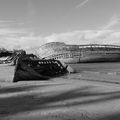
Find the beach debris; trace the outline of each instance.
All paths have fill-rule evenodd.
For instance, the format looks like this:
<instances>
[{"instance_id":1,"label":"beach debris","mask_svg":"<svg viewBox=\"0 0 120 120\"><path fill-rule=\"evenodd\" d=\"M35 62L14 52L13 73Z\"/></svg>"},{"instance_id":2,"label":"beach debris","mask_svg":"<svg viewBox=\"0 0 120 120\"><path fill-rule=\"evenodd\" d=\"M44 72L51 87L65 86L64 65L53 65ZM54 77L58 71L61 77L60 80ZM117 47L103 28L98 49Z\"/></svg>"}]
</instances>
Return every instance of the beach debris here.
<instances>
[{"instance_id":1,"label":"beach debris","mask_svg":"<svg viewBox=\"0 0 120 120\"><path fill-rule=\"evenodd\" d=\"M20 51L14 51L12 54L8 56L4 59L1 58L0 63L1 64L7 64L12 65L16 65L17 59L20 57L18 56L22 56L20 55L24 53L25 54L27 53L23 50L18 50Z\"/></svg>"}]
</instances>

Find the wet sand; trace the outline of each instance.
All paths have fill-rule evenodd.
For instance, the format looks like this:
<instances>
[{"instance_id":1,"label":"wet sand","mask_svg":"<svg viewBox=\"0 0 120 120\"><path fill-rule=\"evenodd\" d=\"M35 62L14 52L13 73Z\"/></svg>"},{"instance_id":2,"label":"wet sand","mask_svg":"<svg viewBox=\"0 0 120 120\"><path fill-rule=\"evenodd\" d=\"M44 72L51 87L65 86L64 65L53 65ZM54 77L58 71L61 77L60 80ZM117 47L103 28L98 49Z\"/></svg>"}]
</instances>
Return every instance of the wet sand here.
<instances>
[{"instance_id":1,"label":"wet sand","mask_svg":"<svg viewBox=\"0 0 120 120\"><path fill-rule=\"evenodd\" d=\"M119 76L120 66L118 62L114 64L83 64L71 66L76 68L76 71L81 73L71 74L57 78L51 79L48 81L31 81L27 82L27 81L12 83L12 79L14 71L14 66L0 65L0 120L120 120L120 74Z\"/></svg>"}]
</instances>

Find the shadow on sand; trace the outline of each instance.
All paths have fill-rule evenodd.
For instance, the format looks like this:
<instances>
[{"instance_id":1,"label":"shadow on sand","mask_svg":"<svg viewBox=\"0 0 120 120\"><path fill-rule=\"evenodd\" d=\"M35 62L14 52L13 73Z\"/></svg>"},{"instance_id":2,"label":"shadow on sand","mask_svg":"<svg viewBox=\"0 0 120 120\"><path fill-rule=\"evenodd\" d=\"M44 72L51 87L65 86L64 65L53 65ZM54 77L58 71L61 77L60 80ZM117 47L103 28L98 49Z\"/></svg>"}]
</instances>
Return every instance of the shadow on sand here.
<instances>
[{"instance_id":1,"label":"shadow on sand","mask_svg":"<svg viewBox=\"0 0 120 120\"><path fill-rule=\"evenodd\" d=\"M36 89L38 88L39 89L44 87L53 86L60 85L64 85L62 84L49 84L45 85L31 85L25 86L27 85L23 86L18 86L14 87L16 86L12 87L14 86L10 87L12 86L5 88L7 87L1 88L0 89L0 94L6 94L19 92L23 92Z\"/></svg>"},{"instance_id":2,"label":"shadow on sand","mask_svg":"<svg viewBox=\"0 0 120 120\"><path fill-rule=\"evenodd\" d=\"M91 91L93 87L94 86L87 86L79 88L78 88L71 90L64 91L60 93L56 94L52 94L52 92L44 92L44 95L40 93L42 92L39 90L39 92L32 94L34 93L28 94L23 94L15 96L8 97L4 97L0 98L0 116L2 117L12 115L29 111L38 110L42 110L50 108L54 109L55 108L59 108L76 106L80 106L84 105L85 106L92 105L100 103L107 102L115 100L120 99L120 91L110 92L99 92ZM30 85L32 86L27 86L11 88L4 88L0 90L0 94L10 93L15 92L27 91L38 88L45 87L44 85L34 85L36 86ZM120 115L118 114L113 114L115 115L105 116L104 117L97 119L100 120L104 120L102 119L108 120L107 118L111 117L110 118L109 120L118 120L120 119ZM66 102L66 104L60 104L66 100L72 100L74 101L69 102ZM84 100L83 100L80 98L88 98ZM77 99L79 100L75 101L72 99ZM91 97L95 98L96 99L91 99ZM59 104L55 104L53 103L58 103L59 101ZM54 83L53 85L55 85ZM118 119L115 119L116 118Z\"/></svg>"}]
</instances>

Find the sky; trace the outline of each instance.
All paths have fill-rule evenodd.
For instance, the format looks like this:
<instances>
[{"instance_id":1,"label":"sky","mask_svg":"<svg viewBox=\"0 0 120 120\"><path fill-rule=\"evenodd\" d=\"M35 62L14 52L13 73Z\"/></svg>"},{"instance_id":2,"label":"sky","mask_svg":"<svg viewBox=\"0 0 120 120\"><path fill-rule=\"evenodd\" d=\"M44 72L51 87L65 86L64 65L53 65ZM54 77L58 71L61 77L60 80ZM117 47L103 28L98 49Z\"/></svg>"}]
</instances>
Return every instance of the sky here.
<instances>
[{"instance_id":1,"label":"sky","mask_svg":"<svg viewBox=\"0 0 120 120\"><path fill-rule=\"evenodd\" d=\"M67 44L75 44L79 45L84 44L109 44L120 45L120 0L0 0L0 47L4 47L8 49L27 49L37 47L49 42L64 42Z\"/></svg>"}]
</instances>

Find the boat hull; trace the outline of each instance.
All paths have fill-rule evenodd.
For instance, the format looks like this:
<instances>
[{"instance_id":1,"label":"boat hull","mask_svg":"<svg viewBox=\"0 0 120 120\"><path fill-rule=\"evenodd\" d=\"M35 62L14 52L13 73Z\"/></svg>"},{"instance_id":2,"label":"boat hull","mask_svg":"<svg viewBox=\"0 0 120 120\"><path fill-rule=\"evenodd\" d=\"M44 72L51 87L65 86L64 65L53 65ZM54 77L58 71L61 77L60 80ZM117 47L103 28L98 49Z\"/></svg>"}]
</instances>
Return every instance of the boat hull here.
<instances>
[{"instance_id":1,"label":"boat hull","mask_svg":"<svg viewBox=\"0 0 120 120\"><path fill-rule=\"evenodd\" d=\"M50 59L56 59L66 63L74 63L91 62L113 62L120 61L120 46L112 45L104 45L96 44L80 45L70 45L63 43L65 44L58 42L51 42L53 43L48 43L40 47L40 50L39 48L38 53L41 58Z\"/></svg>"},{"instance_id":2,"label":"boat hull","mask_svg":"<svg viewBox=\"0 0 120 120\"><path fill-rule=\"evenodd\" d=\"M68 68L67 70L68 65L64 64L57 60L48 60L40 59L42 60L38 59L32 59L30 58L26 55L19 57L16 65L15 70L13 81L14 82L23 81L38 80L47 80L51 78L56 77L63 75L66 75L64 74L68 73Z\"/></svg>"},{"instance_id":3,"label":"boat hull","mask_svg":"<svg viewBox=\"0 0 120 120\"><path fill-rule=\"evenodd\" d=\"M60 59L59 60L66 63L77 63L92 62L120 62L120 54L116 53L111 54L99 53L95 54L91 53L92 54L83 54L83 56L78 57L80 58L74 58L76 57L72 58Z\"/></svg>"}]
</instances>

